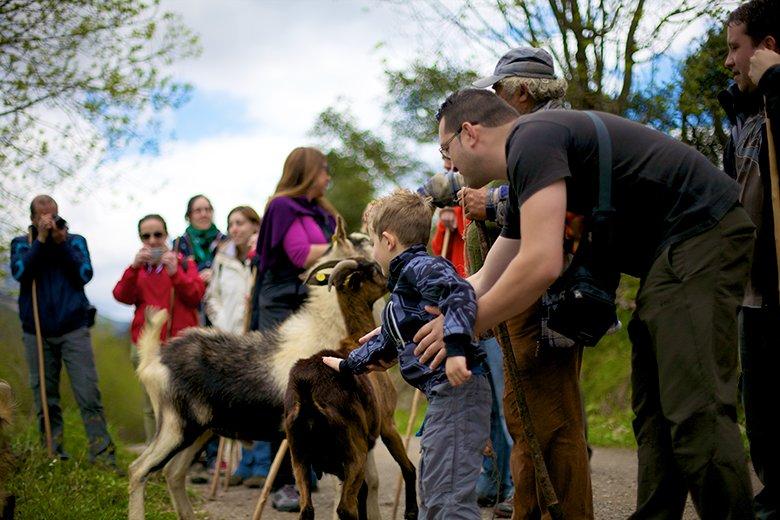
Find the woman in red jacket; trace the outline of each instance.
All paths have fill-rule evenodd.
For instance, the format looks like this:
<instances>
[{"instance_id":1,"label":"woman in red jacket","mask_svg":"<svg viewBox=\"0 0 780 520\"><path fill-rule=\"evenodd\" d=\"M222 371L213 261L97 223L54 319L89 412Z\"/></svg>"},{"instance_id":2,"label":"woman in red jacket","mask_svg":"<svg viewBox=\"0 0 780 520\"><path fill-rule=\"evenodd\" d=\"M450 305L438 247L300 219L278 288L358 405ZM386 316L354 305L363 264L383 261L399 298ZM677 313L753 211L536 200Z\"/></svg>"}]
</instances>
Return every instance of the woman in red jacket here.
<instances>
[{"instance_id":1,"label":"woman in red jacket","mask_svg":"<svg viewBox=\"0 0 780 520\"><path fill-rule=\"evenodd\" d=\"M135 312L131 327L131 339L133 344L131 357L136 368L138 363L137 340L143 326L145 309L149 306L168 309L169 314L168 326L164 327L161 333L161 340L165 341L170 337L175 336L182 330L189 327L198 326L198 306L205 292L205 285L199 274L194 261L172 251L167 246L168 233L166 223L160 215L152 214L143 217L138 224L138 231L142 246L114 289L113 294L117 301L130 305L135 305ZM144 391L144 426L147 442L153 437L155 430L154 415L148 397Z\"/></svg>"}]
</instances>

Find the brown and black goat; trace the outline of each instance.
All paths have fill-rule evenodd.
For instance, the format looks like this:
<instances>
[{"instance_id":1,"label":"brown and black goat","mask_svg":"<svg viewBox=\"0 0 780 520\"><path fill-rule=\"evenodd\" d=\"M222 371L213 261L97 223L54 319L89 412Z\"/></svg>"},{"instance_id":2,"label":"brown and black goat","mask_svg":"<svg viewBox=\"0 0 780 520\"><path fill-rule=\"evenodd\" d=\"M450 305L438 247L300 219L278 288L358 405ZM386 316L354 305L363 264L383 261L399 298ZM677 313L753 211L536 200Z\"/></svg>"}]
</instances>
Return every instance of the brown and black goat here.
<instances>
[{"instance_id":1,"label":"brown and black goat","mask_svg":"<svg viewBox=\"0 0 780 520\"><path fill-rule=\"evenodd\" d=\"M14 517L15 501L15 497L7 492L4 486L13 472L15 465L15 458L11 450L8 430L12 420L13 412L15 406L15 402L12 390L9 384L5 380L0 380L0 520L10 520Z\"/></svg>"},{"instance_id":2,"label":"brown and black goat","mask_svg":"<svg viewBox=\"0 0 780 520\"><path fill-rule=\"evenodd\" d=\"M285 427L292 457L293 469L301 497L301 519L314 519L314 512L308 475L313 469L337 476L343 483L337 513L340 519L356 520L378 511L378 504L370 502L376 499L376 490L369 490L366 481L366 469L369 454L380 437L401 469L405 482L405 519L416 519L418 511L416 496L415 469L408 457L393 418L397 397L396 391L386 371L356 376L338 373L322 363L322 356L344 357L358 345L358 339L374 327L372 304L387 292L386 280L375 263L349 258L338 263L329 276L328 287L335 286L348 333L338 350L327 350L297 362L290 372L285 401Z\"/></svg>"}]
</instances>

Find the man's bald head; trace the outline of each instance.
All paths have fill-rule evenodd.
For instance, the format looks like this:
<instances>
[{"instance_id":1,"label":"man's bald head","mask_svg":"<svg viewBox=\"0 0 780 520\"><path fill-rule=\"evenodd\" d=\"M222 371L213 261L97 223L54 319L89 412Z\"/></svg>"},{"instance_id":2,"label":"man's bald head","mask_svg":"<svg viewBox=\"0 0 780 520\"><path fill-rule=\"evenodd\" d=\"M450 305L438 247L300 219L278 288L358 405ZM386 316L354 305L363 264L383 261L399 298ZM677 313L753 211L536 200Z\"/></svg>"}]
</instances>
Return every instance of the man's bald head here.
<instances>
[{"instance_id":1,"label":"man's bald head","mask_svg":"<svg viewBox=\"0 0 780 520\"><path fill-rule=\"evenodd\" d=\"M30 204L30 215L31 221L35 222L37 215L44 214L56 214L58 210L58 206L55 200L51 196L43 194L35 197Z\"/></svg>"}]
</instances>

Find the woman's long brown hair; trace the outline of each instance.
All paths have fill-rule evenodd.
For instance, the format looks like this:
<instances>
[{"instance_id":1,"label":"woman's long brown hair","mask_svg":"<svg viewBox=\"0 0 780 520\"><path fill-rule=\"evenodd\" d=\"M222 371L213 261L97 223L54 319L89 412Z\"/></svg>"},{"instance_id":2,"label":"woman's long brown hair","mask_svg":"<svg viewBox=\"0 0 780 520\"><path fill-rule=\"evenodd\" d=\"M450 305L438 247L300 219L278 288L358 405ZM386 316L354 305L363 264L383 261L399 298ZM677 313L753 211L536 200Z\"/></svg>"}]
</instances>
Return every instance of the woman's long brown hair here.
<instances>
[{"instance_id":1,"label":"woman's long brown hair","mask_svg":"<svg viewBox=\"0 0 780 520\"><path fill-rule=\"evenodd\" d=\"M304 196L312 185L326 160L326 156L320 151L311 147L297 147L289 154L284 164L282 176L277 186L274 194L269 201L281 196L293 197ZM324 196L313 200L336 218L338 213L331 203Z\"/></svg>"}]
</instances>

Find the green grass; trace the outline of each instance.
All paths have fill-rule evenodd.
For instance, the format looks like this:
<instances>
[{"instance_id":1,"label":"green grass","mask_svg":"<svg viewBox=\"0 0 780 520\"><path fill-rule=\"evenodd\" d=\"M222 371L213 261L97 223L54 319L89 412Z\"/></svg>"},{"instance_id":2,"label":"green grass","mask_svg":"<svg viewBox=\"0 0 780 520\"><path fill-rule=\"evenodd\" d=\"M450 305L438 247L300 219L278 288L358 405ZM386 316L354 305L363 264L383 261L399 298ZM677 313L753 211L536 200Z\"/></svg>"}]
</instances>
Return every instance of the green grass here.
<instances>
[{"instance_id":1,"label":"green grass","mask_svg":"<svg viewBox=\"0 0 780 520\"><path fill-rule=\"evenodd\" d=\"M581 386L584 397L589 429L588 435L590 444L598 446L636 447L631 426L633 415L630 404L630 377L631 345L626 331L631 312L629 308L633 303L638 287L638 280L624 276L618 291L618 315L623 327L614 334L606 336L594 347L584 349L581 379Z\"/></svg>"},{"instance_id":2,"label":"green grass","mask_svg":"<svg viewBox=\"0 0 780 520\"><path fill-rule=\"evenodd\" d=\"M109 468L88 464L87 444L80 418L76 410L70 409L65 411L65 445L71 457L69 461L50 460L40 442L38 433L34 425L28 425L17 432L12 441L13 451L18 456L19 466L7 484L8 490L17 496L17 519L28 519L75 519L122 519L127 517L128 493L127 477L119 476ZM146 519L176 519L163 482L159 477L152 477L146 487ZM122 442L117 442L118 465L124 469L136 456L127 450ZM119 438L115 431L111 431L114 439Z\"/></svg>"}]
</instances>

